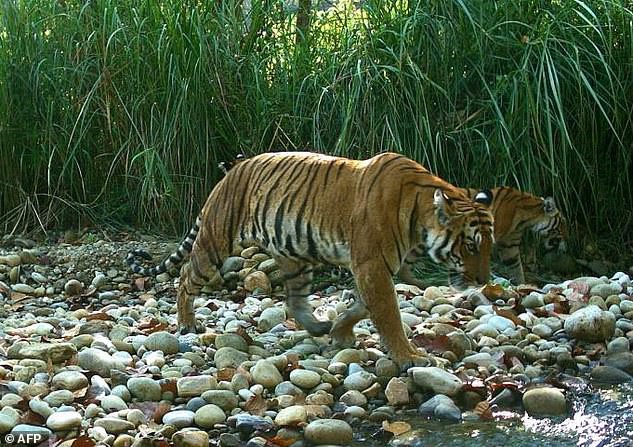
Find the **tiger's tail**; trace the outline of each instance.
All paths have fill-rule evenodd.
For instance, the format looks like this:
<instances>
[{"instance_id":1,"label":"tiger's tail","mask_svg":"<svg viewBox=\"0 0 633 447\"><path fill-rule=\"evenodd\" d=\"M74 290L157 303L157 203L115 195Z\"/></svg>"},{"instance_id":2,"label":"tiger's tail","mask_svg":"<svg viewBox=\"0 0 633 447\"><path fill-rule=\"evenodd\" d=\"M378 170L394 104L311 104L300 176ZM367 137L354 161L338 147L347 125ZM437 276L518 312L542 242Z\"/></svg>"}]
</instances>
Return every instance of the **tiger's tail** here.
<instances>
[{"instance_id":1,"label":"tiger's tail","mask_svg":"<svg viewBox=\"0 0 633 447\"><path fill-rule=\"evenodd\" d=\"M180 264L191 253L193 245L198 233L201 223L200 217L198 216L195 223L177 249L158 265L150 268L142 266L137 259L140 258L149 261L153 258L150 253L142 249L131 250L126 257L126 262L132 272L137 273L143 276L155 276L165 272L171 268Z\"/></svg>"}]
</instances>

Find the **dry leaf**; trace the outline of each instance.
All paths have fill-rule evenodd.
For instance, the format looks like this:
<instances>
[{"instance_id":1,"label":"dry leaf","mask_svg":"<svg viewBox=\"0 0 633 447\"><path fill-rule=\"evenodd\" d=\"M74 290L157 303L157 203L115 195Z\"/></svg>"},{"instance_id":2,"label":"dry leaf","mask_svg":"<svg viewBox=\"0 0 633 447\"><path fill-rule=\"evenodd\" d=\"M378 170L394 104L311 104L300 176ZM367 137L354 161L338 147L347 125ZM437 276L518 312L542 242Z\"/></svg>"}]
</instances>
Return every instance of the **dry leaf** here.
<instances>
[{"instance_id":1,"label":"dry leaf","mask_svg":"<svg viewBox=\"0 0 633 447\"><path fill-rule=\"evenodd\" d=\"M267 446L284 447L288 447L296 442L296 439L292 438L285 438L277 436L274 436L274 437L267 439Z\"/></svg>"},{"instance_id":2,"label":"dry leaf","mask_svg":"<svg viewBox=\"0 0 633 447\"><path fill-rule=\"evenodd\" d=\"M415 346L425 348L428 352L437 353L441 353L449 350L450 346L450 338L446 335L438 335L432 338L428 336L422 334L418 334L413 336L411 340Z\"/></svg>"},{"instance_id":3,"label":"dry leaf","mask_svg":"<svg viewBox=\"0 0 633 447\"><path fill-rule=\"evenodd\" d=\"M165 381L160 384L162 393L163 392L171 392L175 395L177 395L177 384L176 380L168 380L170 381Z\"/></svg>"},{"instance_id":4,"label":"dry leaf","mask_svg":"<svg viewBox=\"0 0 633 447\"><path fill-rule=\"evenodd\" d=\"M263 416L268 408L268 404L266 400L260 395L256 394L249 399L245 404L245 409L247 412L257 416Z\"/></svg>"},{"instance_id":5,"label":"dry leaf","mask_svg":"<svg viewBox=\"0 0 633 447\"><path fill-rule=\"evenodd\" d=\"M73 441L71 447L93 447L97 444L89 437L84 435L77 438Z\"/></svg>"},{"instance_id":6,"label":"dry leaf","mask_svg":"<svg viewBox=\"0 0 633 447\"><path fill-rule=\"evenodd\" d=\"M86 320L89 321L95 320L104 321L109 321L113 320L113 317L103 312L93 312L86 316Z\"/></svg>"},{"instance_id":7,"label":"dry leaf","mask_svg":"<svg viewBox=\"0 0 633 447\"><path fill-rule=\"evenodd\" d=\"M254 342L253 340L248 334L243 326L238 326L237 330L236 331L237 335L241 336L246 342L249 346L253 344Z\"/></svg>"},{"instance_id":8,"label":"dry leaf","mask_svg":"<svg viewBox=\"0 0 633 447\"><path fill-rule=\"evenodd\" d=\"M481 401L475 406L474 411L482 420L489 420L493 419L493 416L490 404L486 401Z\"/></svg>"},{"instance_id":9,"label":"dry leaf","mask_svg":"<svg viewBox=\"0 0 633 447\"><path fill-rule=\"evenodd\" d=\"M226 367L228 368L223 368L217 371L217 380L220 381L231 381L236 372L235 368L230 368Z\"/></svg>"},{"instance_id":10,"label":"dry leaf","mask_svg":"<svg viewBox=\"0 0 633 447\"><path fill-rule=\"evenodd\" d=\"M32 296L24 294L25 293L16 292L12 291L10 294L11 299L13 303L17 303L26 299L32 298Z\"/></svg>"},{"instance_id":11,"label":"dry leaf","mask_svg":"<svg viewBox=\"0 0 633 447\"><path fill-rule=\"evenodd\" d=\"M520 326L524 326L525 324L516 314L513 310L505 308L500 308L496 305L492 305L492 309L497 315L508 319L512 321L515 325Z\"/></svg>"},{"instance_id":12,"label":"dry leaf","mask_svg":"<svg viewBox=\"0 0 633 447\"><path fill-rule=\"evenodd\" d=\"M134 285L136 289L140 291L144 291L146 286L146 278L136 278L134 282Z\"/></svg>"},{"instance_id":13,"label":"dry leaf","mask_svg":"<svg viewBox=\"0 0 633 447\"><path fill-rule=\"evenodd\" d=\"M383 430L390 432L397 436L407 432L411 430L411 426L407 423L402 421L396 421L391 424L388 420L384 420L382 424Z\"/></svg>"},{"instance_id":14,"label":"dry leaf","mask_svg":"<svg viewBox=\"0 0 633 447\"><path fill-rule=\"evenodd\" d=\"M481 293L487 298L494 301L504 296L504 288L499 284L492 284L488 283L481 289Z\"/></svg>"}]
</instances>

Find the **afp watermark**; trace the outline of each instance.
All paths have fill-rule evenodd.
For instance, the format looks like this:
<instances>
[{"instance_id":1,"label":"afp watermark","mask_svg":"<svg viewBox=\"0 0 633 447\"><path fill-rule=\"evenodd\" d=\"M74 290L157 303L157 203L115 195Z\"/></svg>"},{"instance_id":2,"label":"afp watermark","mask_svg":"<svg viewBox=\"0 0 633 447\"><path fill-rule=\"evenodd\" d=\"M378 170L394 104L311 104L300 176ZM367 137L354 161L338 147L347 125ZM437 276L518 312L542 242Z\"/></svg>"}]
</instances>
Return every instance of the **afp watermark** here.
<instances>
[{"instance_id":1,"label":"afp watermark","mask_svg":"<svg viewBox=\"0 0 633 447\"><path fill-rule=\"evenodd\" d=\"M41 433L25 432L17 432L0 436L0 440L4 442L2 443L7 446L30 445L38 445L46 439L45 435Z\"/></svg>"}]
</instances>

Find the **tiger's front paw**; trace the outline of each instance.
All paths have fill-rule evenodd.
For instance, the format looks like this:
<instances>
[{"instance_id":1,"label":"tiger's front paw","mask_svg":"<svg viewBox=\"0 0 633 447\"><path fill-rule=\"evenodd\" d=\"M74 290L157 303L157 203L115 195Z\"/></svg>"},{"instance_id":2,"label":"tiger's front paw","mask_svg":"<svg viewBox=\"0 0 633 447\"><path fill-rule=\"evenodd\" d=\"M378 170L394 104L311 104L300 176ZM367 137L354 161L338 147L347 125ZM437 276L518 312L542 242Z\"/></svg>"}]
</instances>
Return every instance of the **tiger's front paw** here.
<instances>
[{"instance_id":1,"label":"tiger's front paw","mask_svg":"<svg viewBox=\"0 0 633 447\"><path fill-rule=\"evenodd\" d=\"M179 333L181 334L196 333L200 333L204 331L204 329L201 325L196 323L195 317L192 316L191 318L184 318L180 319L178 326Z\"/></svg>"}]
</instances>

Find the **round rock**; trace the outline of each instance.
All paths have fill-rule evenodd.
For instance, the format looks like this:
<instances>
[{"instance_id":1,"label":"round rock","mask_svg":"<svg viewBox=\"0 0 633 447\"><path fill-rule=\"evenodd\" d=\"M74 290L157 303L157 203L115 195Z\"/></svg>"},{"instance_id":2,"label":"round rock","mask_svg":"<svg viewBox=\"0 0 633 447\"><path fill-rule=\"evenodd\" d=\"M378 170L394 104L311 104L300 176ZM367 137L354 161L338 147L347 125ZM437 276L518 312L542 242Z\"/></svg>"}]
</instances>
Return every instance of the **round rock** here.
<instances>
[{"instance_id":1,"label":"round rock","mask_svg":"<svg viewBox=\"0 0 633 447\"><path fill-rule=\"evenodd\" d=\"M321 378L319 374L313 371L304 370L300 369L296 369L291 372L289 377L291 382L295 385L305 389L310 389L315 387L321 382Z\"/></svg>"},{"instance_id":2,"label":"round rock","mask_svg":"<svg viewBox=\"0 0 633 447\"><path fill-rule=\"evenodd\" d=\"M175 354L179 352L179 347L178 338L172 334L168 332L164 331L160 331L152 333L148 336L144 343L144 345L148 350L152 351L156 351L161 350L165 355Z\"/></svg>"},{"instance_id":3,"label":"round rock","mask_svg":"<svg viewBox=\"0 0 633 447\"><path fill-rule=\"evenodd\" d=\"M601 310L598 306L590 305L577 310L565 320L564 325L565 332L571 337L580 340L592 342L598 342L606 340L612 337L615 331L615 316L610 312Z\"/></svg>"},{"instance_id":4,"label":"round rock","mask_svg":"<svg viewBox=\"0 0 633 447\"><path fill-rule=\"evenodd\" d=\"M226 418L224 411L216 405L212 404L207 404L197 410L194 415L194 420L196 424L202 428L206 428L208 429L213 428L214 425L225 422Z\"/></svg>"},{"instance_id":5,"label":"round rock","mask_svg":"<svg viewBox=\"0 0 633 447\"><path fill-rule=\"evenodd\" d=\"M251 368L250 372L254 382L262 385L267 388L272 389L284 380L276 366L272 362L265 360L260 360Z\"/></svg>"},{"instance_id":6,"label":"round rock","mask_svg":"<svg viewBox=\"0 0 633 447\"><path fill-rule=\"evenodd\" d=\"M169 412L164 415L162 420L164 424L171 425L180 428L188 427L192 426L194 422L195 414L193 411L183 410L178 410Z\"/></svg>"},{"instance_id":7,"label":"round rock","mask_svg":"<svg viewBox=\"0 0 633 447\"><path fill-rule=\"evenodd\" d=\"M147 377L137 377L133 378L130 378L127 383L127 387L133 396L142 401L160 401L162 394L162 390L159 383L151 378Z\"/></svg>"},{"instance_id":8,"label":"round rock","mask_svg":"<svg viewBox=\"0 0 633 447\"><path fill-rule=\"evenodd\" d=\"M74 391L88 386L89 382L86 376L82 373L78 371L64 371L55 375L52 379L52 384L53 388Z\"/></svg>"},{"instance_id":9,"label":"round rock","mask_svg":"<svg viewBox=\"0 0 633 447\"><path fill-rule=\"evenodd\" d=\"M77 427L81 425L82 417L80 413L75 411L61 411L54 413L47 418L46 423L47 427L54 431L67 431Z\"/></svg>"},{"instance_id":10,"label":"round rock","mask_svg":"<svg viewBox=\"0 0 633 447\"><path fill-rule=\"evenodd\" d=\"M305 427L304 432L304 436L306 440L316 445L350 445L353 439L353 432L351 427L346 421L335 419L320 419L312 422Z\"/></svg>"},{"instance_id":11,"label":"round rock","mask_svg":"<svg viewBox=\"0 0 633 447\"><path fill-rule=\"evenodd\" d=\"M531 415L536 415L540 416L551 415L561 415L567 413L567 403L564 395L562 391L553 387L540 387L531 389L525 392L523 396L523 405L530 416Z\"/></svg>"}]
</instances>

